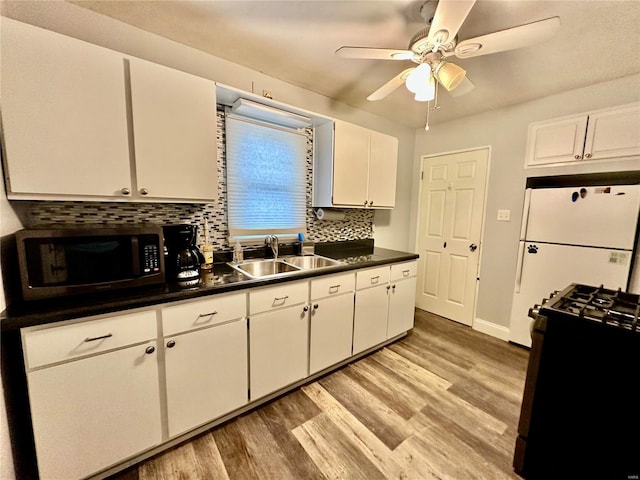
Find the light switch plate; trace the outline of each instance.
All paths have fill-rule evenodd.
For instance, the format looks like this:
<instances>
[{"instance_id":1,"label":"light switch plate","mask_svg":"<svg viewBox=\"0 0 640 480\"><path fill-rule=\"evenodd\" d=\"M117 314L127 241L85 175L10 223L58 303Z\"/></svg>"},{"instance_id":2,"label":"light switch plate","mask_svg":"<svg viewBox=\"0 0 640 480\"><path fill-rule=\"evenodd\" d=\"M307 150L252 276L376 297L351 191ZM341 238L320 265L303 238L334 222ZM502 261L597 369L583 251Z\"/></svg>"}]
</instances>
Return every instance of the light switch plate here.
<instances>
[{"instance_id":1,"label":"light switch plate","mask_svg":"<svg viewBox=\"0 0 640 480\"><path fill-rule=\"evenodd\" d=\"M510 221L510 210L498 210L497 213L497 220L499 221L503 221L507 222Z\"/></svg>"}]
</instances>

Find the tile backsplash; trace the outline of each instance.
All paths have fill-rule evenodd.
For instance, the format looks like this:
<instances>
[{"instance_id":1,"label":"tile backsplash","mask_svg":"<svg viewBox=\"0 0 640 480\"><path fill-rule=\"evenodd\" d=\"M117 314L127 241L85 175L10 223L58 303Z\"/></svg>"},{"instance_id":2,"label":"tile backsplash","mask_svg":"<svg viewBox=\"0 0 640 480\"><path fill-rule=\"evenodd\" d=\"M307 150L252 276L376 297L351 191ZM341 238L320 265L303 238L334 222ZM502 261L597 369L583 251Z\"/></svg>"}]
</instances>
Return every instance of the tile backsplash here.
<instances>
[{"instance_id":1,"label":"tile backsplash","mask_svg":"<svg viewBox=\"0 0 640 480\"><path fill-rule=\"evenodd\" d=\"M15 201L11 202L26 228L48 225L92 225L157 224L186 223L199 225L199 244L204 243L204 227L208 225L209 240L217 250L229 250L226 211L226 169L224 111L220 106L218 113L218 127L217 131L218 151L217 163L219 184L218 200L212 203L202 204L180 203L147 203L40 201ZM311 207L312 198L313 132L309 128L307 138L307 238L316 242L368 239L373 237L373 223L374 211L361 209L347 209L344 220L334 221L321 221L316 218Z\"/></svg>"}]
</instances>

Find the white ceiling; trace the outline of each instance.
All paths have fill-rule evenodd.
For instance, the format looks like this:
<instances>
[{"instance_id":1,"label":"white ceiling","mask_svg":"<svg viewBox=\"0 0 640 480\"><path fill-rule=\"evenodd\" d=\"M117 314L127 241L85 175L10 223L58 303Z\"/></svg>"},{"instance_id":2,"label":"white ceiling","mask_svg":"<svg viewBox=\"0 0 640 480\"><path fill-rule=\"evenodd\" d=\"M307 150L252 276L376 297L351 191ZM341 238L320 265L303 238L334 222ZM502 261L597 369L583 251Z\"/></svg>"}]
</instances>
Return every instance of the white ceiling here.
<instances>
[{"instance_id":1,"label":"white ceiling","mask_svg":"<svg viewBox=\"0 0 640 480\"><path fill-rule=\"evenodd\" d=\"M340 58L333 52L342 45L405 49L413 35L425 26L419 12L424 0L373 1L331 0L249 1L81 1L71 3L99 12L140 28L262 72L271 76L409 126L424 126L427 105L413 100L412 95L402 86L382 101L368 102L367 96L405 68L416 64L407 61L361 60ZM468 78L477 86L472 92L454 99L442 89L439 98L440 109L431 116L431 123L437 123L640 72L640 1L574 1L478 0L459 32L460 40L555 16L561 19L562 28L554 38L540 45L463 60L452 58L454 62L466 69Z\"/></svg>"}]
</instances>

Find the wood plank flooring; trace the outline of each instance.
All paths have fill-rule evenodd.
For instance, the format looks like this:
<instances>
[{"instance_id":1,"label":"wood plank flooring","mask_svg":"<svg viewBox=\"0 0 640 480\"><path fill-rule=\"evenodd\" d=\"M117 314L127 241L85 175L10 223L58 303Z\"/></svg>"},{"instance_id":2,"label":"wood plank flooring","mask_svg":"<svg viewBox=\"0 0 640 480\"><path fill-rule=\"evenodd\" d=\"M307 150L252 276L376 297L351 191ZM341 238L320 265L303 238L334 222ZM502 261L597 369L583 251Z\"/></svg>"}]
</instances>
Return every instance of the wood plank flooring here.
<instances>
[{"instance_id":1,"label":"wood plank flooring","mask_svg":"<svg viewBox=\"0 0 640 480\"><path fill-rule=\"evenodd\" d=\"M455 479L518 479L511 466L528 355L528 351L421 310L417 310L415 328L403 339L169 451L113 476L110 480L285 479L367 479Z\"/></svg>"}]
</instances>

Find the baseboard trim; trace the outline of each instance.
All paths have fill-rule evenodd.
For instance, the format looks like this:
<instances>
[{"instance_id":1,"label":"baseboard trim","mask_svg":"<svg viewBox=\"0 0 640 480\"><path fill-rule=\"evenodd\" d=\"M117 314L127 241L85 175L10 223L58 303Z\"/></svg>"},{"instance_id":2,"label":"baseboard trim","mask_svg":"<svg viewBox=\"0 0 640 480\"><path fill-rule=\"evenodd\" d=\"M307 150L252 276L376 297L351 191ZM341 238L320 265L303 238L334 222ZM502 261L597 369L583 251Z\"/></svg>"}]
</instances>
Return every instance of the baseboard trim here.
<instances>
[{"instance_id":1,"label":"baseboard trim","mask_svg":"<svg viewBox=\"0 0 640 480\"><path fill-rule=\"evenodd\" d=\"M500 339L505 341L509 341L509 328L478 318L475 318L472 327L473 329L478 331Z\"/></svg>"}]
</instances>

